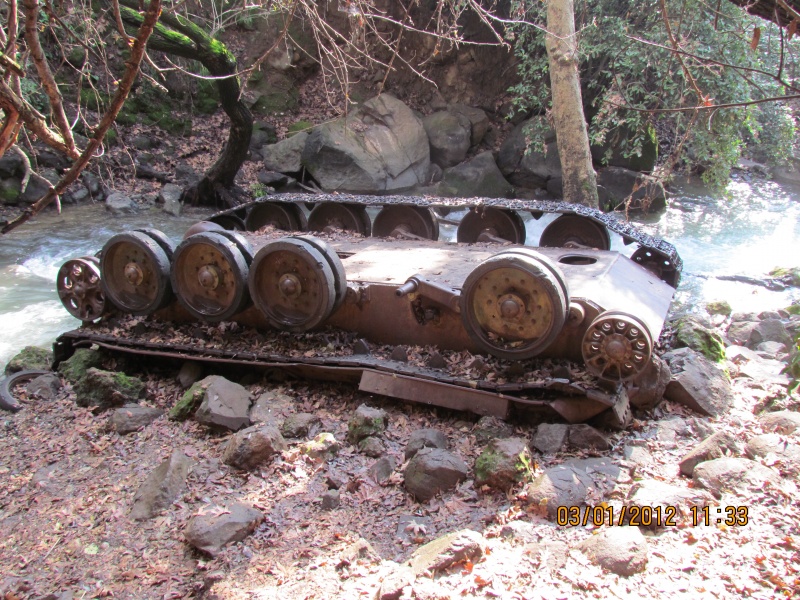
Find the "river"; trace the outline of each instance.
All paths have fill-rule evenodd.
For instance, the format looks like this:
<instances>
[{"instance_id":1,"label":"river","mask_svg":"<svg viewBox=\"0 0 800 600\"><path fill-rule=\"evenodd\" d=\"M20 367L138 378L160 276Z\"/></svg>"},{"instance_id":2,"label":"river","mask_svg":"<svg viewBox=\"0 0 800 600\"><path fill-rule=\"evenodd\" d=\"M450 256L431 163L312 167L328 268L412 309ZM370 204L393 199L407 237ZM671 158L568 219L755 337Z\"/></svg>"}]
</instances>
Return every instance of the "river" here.
<instances>
[{"instance_id":1,"label":"river","mask_svg":"<svg viewBox=\"0 0 800 600\"><path fill-rule=\"evenodd\" d=\"M674 193L668 210L662 214L631 218L649 233L662 237L675 245L684 261L683 278L674 299L674 312L699 311L706 300L727 300L736 311L757 311L780 308L800 299L800 290L770 291L762 287L716 279L716 275L739 275L761 279L774 267L800 267L800 189L761 180L748 181L742 178L731 182L724 194L712 196L701 186L686 182ZM4 364L25 345L49 346L60 333L77 327L80 323L66 312L57 297L55 279L60 265L69 258L94 254L111 235L138 227L154 227L179 240L187 227L203 217L204 212L193 209L176 218L157 210L144 211L134 216L112 217L96 204L69 208L61 214L49 211L0 239L0 365ZM545 217L538 221L527 220L528 238L535 240L552 217ZM629 254L636 248L625 246L612 235L612 249ZM444 226L442 238L453 239L455 227Z\"/></svg>"}]
</instances>

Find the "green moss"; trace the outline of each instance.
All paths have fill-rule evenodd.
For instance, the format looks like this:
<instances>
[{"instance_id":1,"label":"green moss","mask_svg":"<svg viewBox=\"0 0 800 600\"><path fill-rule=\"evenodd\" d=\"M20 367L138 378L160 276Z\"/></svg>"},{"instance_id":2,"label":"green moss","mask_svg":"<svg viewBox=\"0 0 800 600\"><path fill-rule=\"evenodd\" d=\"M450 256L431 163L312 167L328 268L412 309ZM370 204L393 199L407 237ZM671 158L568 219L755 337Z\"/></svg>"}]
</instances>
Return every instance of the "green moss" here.
<instances>
[{"instance_id":1,"label":"green moss","mask_svg":"<svg viewBox=\"0 0 800 600\"><path fill-rule=\"evenodd\" d=\"M730 316L732 312L732 309L730 305L727 301L721 300L723 301L714 301L706 303L705 308L708 313L712 315L721 315Z\"/></svg>"},{"instance_id":2,"label":"green moss","mask_svg":"<svg viewBox=\"0 0 800 600\"><path fill-rule=\"evenodd\" d=\"M302 120L297 122L290 125L287 130L287 137L290 137L299 132L303 131L307 131L314 127L314 124L308 121Z\"/></svg>"},{"instance_id":3,"label":"green moss","mask_svg":"<svg viewBox=\"0 0 800 600\"><path fill-rule=\"evenodd\" d=\"M336 454L340 448L340 444L331 433L324 432L319 434L312 440L306 442L300 445L300 452L314 458L320 458L328 456L332 456Z\"/></svg>"},{"instance_id":4,"label":"green moss","mask_svg":"<svg viewBox=\"0 0 800 600\"><path fill-rule=\"evenodd\" d=\"M109 96L106 94L90 88L85 87L80 89L80 103L88 109L97 112L104 112L107 108L109 104Z\"/></svg>"},{"instance_id":5,"label":"green moss","mask_svg":"<svg viewBox=\"0 0 800 600\"><path fill-rule=\"evenodd\" d=\"M0 203L8 205L16 205L19 201L21 194L19 180L13 179L3 180L0 184Z\"/></svg>"},{"instance_id":6,"label":"green moss","mask_svg":"<svg viewBox=\"0 0 800 600\"><path fill-rule=\"evenodd\" d=\"M713 331L705 327L692 317L682 317L676 324L676 347L688 347L702 354L711 361L719 363L725 361L725 345L720 335Z\"/></svg>"},{"instance_id":7,"label":"green moss","mask_svg":"<svg viewBox=\"0 0 800 600\"><path fill-rule=\"evenodd\" d=\"M770 271L769 275L772 277L783 280L788 285L796 287L800 287L800 267L795 267L789 268L779 267Z\"/></svg>"},{"instance_id":8,"label":"green moss","mask_svg":"<svg viewBox=\"0 0 800 600\"><path fill-rule=\"evenodd\" d=\"M206 389L201 382L196 382L184 393L180 399L172 408L169 412L169 419L181 421L190 418L198 408L205 394Z\"/></svg>"},{"instance_id":9,"label":"green moss","mask_svg":"<svg viewBox=\"0 0 800 600\"><path fill-rule=\"evenodd\" d=\"M784 310L791 315L800 315L800 303L795 303L785 308Z\"/></svg>"},{"instance_id":10,"label":"green moss","mask_svg":"<svg viewBox=\"0 0 800 600\"><path fill-rule=\"evenodd\" d=\"M100 366L104 356L99 351L86 348L78 348L69 359L60 363L58 370L65 379L73 385L75 385L84 378L88 369Z\"/></svg>"},{"instance_id":11,"label":"green moss","mask_svg":"<svg viewBox=\"0 0 800 600\"><path fill-rule=\"evenodd\" d=\"M33 346L27 346L11 359L5 367L5 374L10 374L25 370L50 370L53 360L52 352L46 349Z\"/></svg>"},{"instance_id":12,"label":"green moss","mask_svg":"<svg viewBox=\"0 0 800 600\"><path fill-rule=\"evenodd\" d=\"M140 379L118 372L106 371L92 367L87 370L84 377L75 385L76 401L79 406L106 408L136 401L144 395L145 385Z\"/></svg>"},{"instance_id":13,"label":"green moss","mask_svg":"<svg viewBox=\"0 0 800 600\"><path fill-rule=\"evenodd\" d=\"M474 470L476 480L479 484L489 481L500 465L501 457L490 447L483 451L476 461Z\"/></svg>"}]
</instances>

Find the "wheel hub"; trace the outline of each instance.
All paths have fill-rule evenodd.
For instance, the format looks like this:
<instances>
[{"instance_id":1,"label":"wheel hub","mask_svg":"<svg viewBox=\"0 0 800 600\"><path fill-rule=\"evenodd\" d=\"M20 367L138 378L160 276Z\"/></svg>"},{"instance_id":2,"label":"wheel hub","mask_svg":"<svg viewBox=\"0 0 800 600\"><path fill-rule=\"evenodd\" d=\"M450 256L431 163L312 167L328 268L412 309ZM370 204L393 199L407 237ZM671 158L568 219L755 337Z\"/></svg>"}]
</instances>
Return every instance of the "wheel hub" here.
<instances>
[{"instance_id":1,"label":"wheel hub","mask_svg":"<svg viewBox=\"0 0 800 600\"><path fill-rule=\"evenodd\" d=\"M132 286L140 286L144 279L144 274L140 266L134 262L128 262L124 268L124 277Z\"/></svg>"},{"instance_id":2,"label":"wheel hub","mask_svg":"<svg viewBox=\"0 0 800 600\"><path fill-rule=\"evenodd\" d=\"M504 319L518 319L525 313L526 309L524 301L521 298L514 294L507 294L500 297L498 303L500 314Z\"/></svg>"},{"instance_id":3,"label":"wheel hub","mask_svg":"<svg viewBox=\"0 0 800 600\"><path fill-rule=\"evenodd\" d=\"M219 286L220 280L220 274L218 269L213 265L203 265L198 272L198 281L202 287L208 290L214 290Z\"/></svg>"},{"instance_id":4,"label":"wheel hub","mask_svg":"<svg viewBox=\"0 0 800 600\"><path fill-rule=\"evenodd\" d=\"M288 273L281 276L278 286L282 295L287 298L298 297L302 292L302 285L300 279L292 274Z\"/></svg>"},{"instance_id":5,"label":"wheel hub","mask_svg":"<svg viewBox=\"0 0 800 600\"><path fill-rule=\"evenodd\" d=\"M620 381L625 381L633 378L645 369L650 359L652 348L651 336L635 317L624 313L606 312L598 316L587 329L582 346L582 352L587 369L594 374L605 379Z\"/></svg>"}]
</instances>

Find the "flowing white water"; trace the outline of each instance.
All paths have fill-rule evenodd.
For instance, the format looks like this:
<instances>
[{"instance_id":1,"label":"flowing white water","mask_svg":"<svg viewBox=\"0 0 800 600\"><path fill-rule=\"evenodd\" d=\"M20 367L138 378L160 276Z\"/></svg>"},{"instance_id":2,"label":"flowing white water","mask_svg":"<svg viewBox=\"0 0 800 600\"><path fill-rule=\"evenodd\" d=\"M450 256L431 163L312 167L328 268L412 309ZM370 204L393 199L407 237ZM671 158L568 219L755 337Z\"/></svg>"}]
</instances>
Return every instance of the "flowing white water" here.
<instances>
[{"instance_id":1,"label":"flowing white water","mask_svg":"<svg viewBox=\"0 0 800 600\"><path fill-rule=\"evenodd\" d=\"M741 275L761 279L774 267L800 267L800 190L761 180L753 182L737 181L731 183L724 197L711 197L703 189L686 184L672 200L669 210L661 215L635 219L644 229L673 243L684 260L683 278L674 300L677 311L700 310L704 301L725 299L738 311L758 311L783 307L800 298L800 289L773 292L761 287L716 279L716 275ZM178 241L186 228L204 216L203 212L193 210L176 219L156 210L129 217L112 217L97 206L69 207L61 216L50 211L0 239L0 366L4 364L25 345L49 346L60 333L76 327L81 324L64 310L56 294L55 278L60 265L70 258L95 254L113 234L139 227L155 227ZM538 221L527 219L528 240L537 240L542 230L554 217L546 216ZM636 248L623 246L613 235L612 249L630 255ZM442 226L443 239L455 238L455 227Z\"/></svg>"}]
</instances>

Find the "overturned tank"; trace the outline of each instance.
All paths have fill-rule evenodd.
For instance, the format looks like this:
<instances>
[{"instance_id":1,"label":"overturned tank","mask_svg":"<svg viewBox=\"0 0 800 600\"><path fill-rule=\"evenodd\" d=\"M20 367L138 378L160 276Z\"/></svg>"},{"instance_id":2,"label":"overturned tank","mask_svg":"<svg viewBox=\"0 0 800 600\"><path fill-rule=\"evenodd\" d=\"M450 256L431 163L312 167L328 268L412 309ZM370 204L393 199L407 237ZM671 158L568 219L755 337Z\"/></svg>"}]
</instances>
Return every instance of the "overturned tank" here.
<instances>
[{"instance_id":1,"label":"overturned tank","mask_svg":"<svg viewBox=\"0 0 800 600\"><path fill-rule=\"evenodd\" d=\"M576 205L542 201L314 195L279 195L219 213L189 229L181 242L154 230L136 230L112 236L96 256L67 260L58 273L57 290L66 309L85 324L56 341L56 362L67 358L78 346L96 344L114 352L279 370L300 377L356 383L363 391L505 418L512 407L557 414L571 423L599 417L608 425L624 426L630 416L628 394L651 376L654 341L658 339L680 276L681 262L673 246L599 211ZM560 214L544 231L536 247L526 245L522 211ZM453 208L469 208L458 225L457 243L438 242L440 215ZM610 234L620 235L625 244L638 244L630 258L610 249ZM375 203L381 207L373 221L364 209Z\"/></svg>"}]
</instances>

